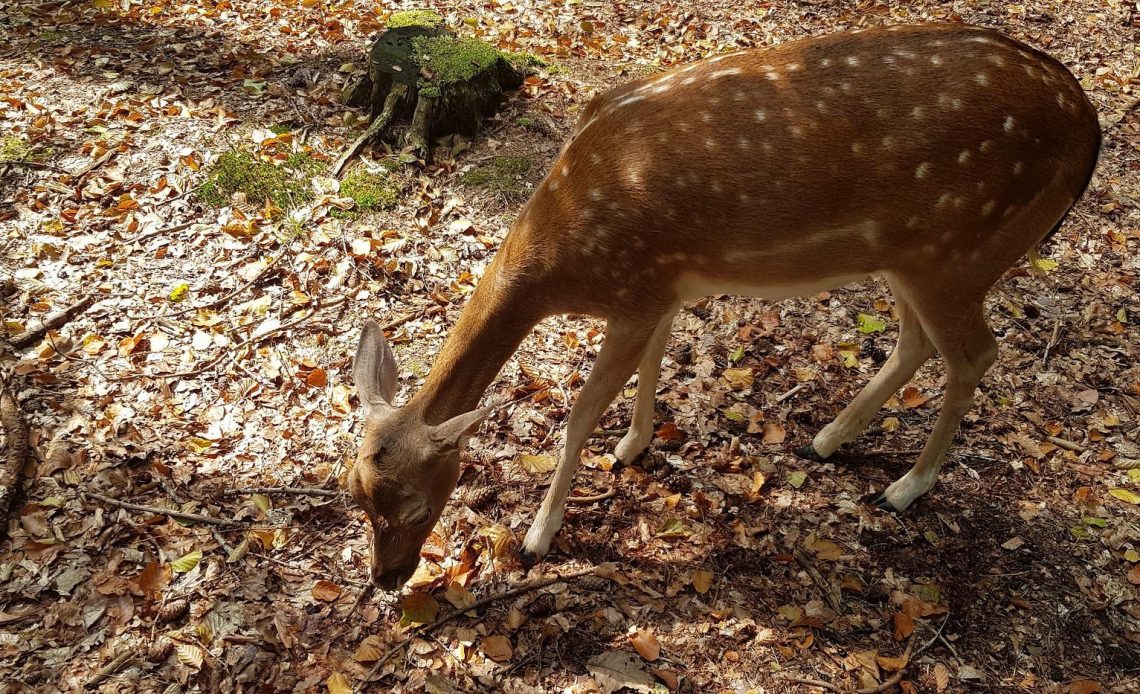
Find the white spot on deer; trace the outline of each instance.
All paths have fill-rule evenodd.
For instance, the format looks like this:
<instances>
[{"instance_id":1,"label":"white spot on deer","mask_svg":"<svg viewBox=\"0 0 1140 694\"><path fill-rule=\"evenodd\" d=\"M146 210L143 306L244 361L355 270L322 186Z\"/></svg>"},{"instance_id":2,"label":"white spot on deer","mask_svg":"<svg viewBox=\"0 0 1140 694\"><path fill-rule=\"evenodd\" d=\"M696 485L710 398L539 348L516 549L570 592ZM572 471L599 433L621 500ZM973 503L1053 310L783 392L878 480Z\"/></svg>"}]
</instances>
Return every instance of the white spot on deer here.
<instances>
[{"instance_id":1,"label":"white spot on deer","mask_svg":"<svg viewBox=\"0 0 1140 694\"><path fill-rule=\"evenodd\" d=\"M816 109L822 113L826 113L828 109L827 104L823 101L817 101L815 104Z\"/></svg>"},{"instance_id":2,"label":"white spot on deer","mask_svg":"<svg viewBox=\"0 0 1140 694\"><path fill-rule=\"evenodd\" d=\"M988 75L983 72L981 73L977 73L974 78L976 83L981 86L988 86L990 81Z\"/></svg>"},{"instance_id":3,"label":"white spot on deer","mask_svg":"<svg viewBox=\"0 0 1140 694\"><path fill-rule=\"evenodd\" d=\"M548 189L552 192L557 190L560 186L560 182L556 179L551 179L547 181L547 185Z\"/></svg>"},{"instance_id":4,"label":"white spot on deer","mask_svg":"<svg viewBox=\"0 0 1140 694\"><path fill-rule=\"evenodd\" d=\"M985 140L980 144L979 149L980 152L983 153L989 152L993 147L993 142L990 140Z\"/></svg>"},{"instance_id":5,"label":"white spot on deer","mask_svg":"<svg viewBox=\"0 0 1140 694\"><path fill-rule=\"evenodd\" d=\"M633 94L635 95L626 96L618 100L615 104L615 108L622 107L643 100L646 96L639 94Z\"/></svg>"},{"instance_id":6,"label":"white spot on deer","mask_svg":"<svg viewBox=\"0 0 1140 694\"><path fill-rule=\"evenodd\" d=\"M840 82L838 86L843 93L848 94L851 92L851 87L850 83L846 82Z\"/></svg>"},{"instance_id":7,"label":"white spot on deer","mask_svg":"<svg viewBox=\"0 0 1140 694\"><path fill-rule=\"evenodd\" d=\"M879 225L874 219L868 219L858 224L857 227L860 234L868 244L875 244L878 240Z\"/></svg>"},{"instance_id":8,"label":"white spot on deer","mask_svg":"<svg viewBox=\"0 0 1140 694\"><path fill-rule=\"evenodd\" d=\"M906 229L914 229L918 227L921 221L920 217L916 216L911 216L906 223Z\"/></svg>"},{"instance_id":9,"label":"white spot on deer","mask_svg":"<svg viewBox=\"0 0 1140 694\"><path fill-rule=\"evenodd\" d=\"M802 127L798 125L794 124L788 127L789 133L798 138L803 137L804 131Z\"/></svg>"},{"instance_id":10,"label":"white spot on deer","mask_svg":"<svg viewBox=\"0 0 1140 694\"><path fill-rule=\"evenodd\" d=\"M861 64L860 60L858 56L853 55L845 57L845 63L849 66L853 67L857 67Z\"/></svg>"},{"instance_id":11,"label":"white spot on deer","mask_svg":"<svg viewBox=\"0 0 1140 694\"><path fill-rule=\"evenodd\" d=\"M733 100L736 102L743 102L746 97L743 91L738 91L734 93Z\"/></svg>"},{"instance_id":12,"label":"white spot on deer","mask_svg":"<svg viewBox=\"0 0 1140 694\"><path fill-rule=\"evenodd\" d=\"M623 299L628 298L630 294L630 290L627 288L620 288L616 293L617 297Z\"/></svg>"},{"instance_id":13,"label":"white spot on deer","mask_svg":"<svg viewBox=\"0 0 1140 694\"><path fill-rule=\"evenodd\" d=\"M739 200L742 204L746 204L750 202L750 197L746 192L742 192L737 195Z\"/></svg>"},{"instance_id":14,"label":"white spot on deer","mask_svg":"<svg viewBox=\"0 0 1140 694\"><path fill-rule=\"evenodd\" d=\"M688 85L693 84L696 80L696 76L688 76L681 81L682 85Z\"/></svg>"},{"instance_id":15,"label":"white spot on deer","mask_svg":"<svg viewBox=\"0 0 1140 694\"><path fill-rule=\"evenodd\" d=\"M1022 66L1028 77L1035 77L1037 74L1037 72L1033 66L1026 64Z\"/></svg>"},{"instance_id":16,"label":"white spot on deer","mask_svg":"<svg viewBox=\"0 0 1140 694\"><path fill-rule=\"evenodd\" d=\"M561 167L560 176L564 178L568 176L570 171L570 166L568 162Z\"/></svg>"},{"instance_id":17,"label":"white spot on deer","mask_svg":"<svg viewBox=\"0 0 1140 694\"><path fill-rule=\"evenodd\" d=\"M773 153L774 149L773 145L769 142L764 142L762 145L763 151L764 149L765 154L770 155Z\"/></svg>"},{"instance_id":18,"label":"white spot on deer","mask_svg":"<svg viewBox=\"0 0 1140 694\"><path fill-rule=\"evenodd\" d=\"M792 72L798 71L802 66L798 63L790 63L784 66L786 70Z\"/></svg>"},{"instance_id":19,"label":"white spot on deer","mask_svg":"<svg viewBox=\"0 0 1140 694\"><path fill-rule=\"evenodd\" d=\"M833 97L837 95L837 90L829 86L825 86L821 89L826 96Z\"/></svg>"},{"instance_id":20,"label":"white spot on deer","mask_svg":"<svg viewBox=\"0 0 1140 694\"><path fill-rule=\"evenodd\" d=\"M987 59L996 66L1003 67L1007 64L1003 56L994 54L987 56Z\"/></svg>"},{"instance_id":21,"label":"white spot on deer","mask_svg":"<svg viewBox=\"0 0 1140 694\"><path fill-rule=\"evenodd\" d=\"M706 148L713 149L717 148L718 144L715 139L711 138L705 138L704 143Z\"/></svg>"},{"instance_id":22,"label":"white spot on deer","mask_svg":"<svg viewBox=\"0 0 1140 694\"><path fill-rule=\"evenodd\" d=\"M966 205L967 199L965 196L955 196L953 204L956 209L961 209Z\"/></svg>"},{"instance_id":23,"label":"white spot on deer","mask_svg":"<svg viewBox=\"0 0 1140 694\"><path fill-rule=\"evenodd\" d=\"M920 180L926 177L930 170L931 166L930 162L923 162L915 169L915 178Z\"/></svg>"},{"instance_id":24,"label":"white spot on deer","mask_svg":"<svg viewBox=\"0 0 1140 694\"><path fill-rule=\"evenodd\" d=\"M683 121L679 121L677 124L678 129L684 132L688 132L691 127L687 122Z\"/></svg>"},{"instance_id":25,"label":"white spot on deer","mask_svg":"<svg viewBox=\"0 0 1140 694\"><path fill-rule=\"evenodd\" d=\"M913 51L901 50L895 50L894 53L897 56L906 59L912 59L916 57L916 55Z\"/></svg>"},{"instance_id":26,"label":"white spot on deer","mask_svg":"<svg viewBox=\"0 0 1140 694\"><path fill-rule=\"evenodd\" d=\"M750 140L746 137L740 136L737 142L739 148L744 149L749 148L750 144Z\"/></svg>"},{"instance_id":27,"label":"white spot on deer","mask_svg":"<svg viewBox=\"0 0 1140 694\"><path fill-rule=\"evenodd\" d=\"M1007 115L1003 123L1003 127L1006 132L1012 132L1014 128L1016 123L1015 119L1011 116Z\"/></svg>"},{"instance_id":28,"label":"white spot on deer","mask_svg":"<svg viewBox=\"0 0 1140 694\"><path fill-rule=\"evenodd\" d=\"M600 153L594 152L590 154L591 162L594 164L599 164L602 160Z\"/></svg>"},{"instance_id":29,"label":"white spot on deer","mask_svg":"<svg viewBox=\"0 0 1140 694\"><path fill-rule=\"evenodd\" d=\"M709 64L714 64L728 57L727 53L707 59Z\"/></svg>"},{"instance_id":30,"label":"white spot on deer","mask_svg":"<svg viewBox=\"0 0 1140 694\"><path fill-rule=\"evenodd\" d=\"M1067 100L1066 96L1062 93L1057 93L1056 100L1059 106L1064 107L1067 105Z\"/></svg>"},{"instance_id":31,"label":"white spot on deer","mask_svg":"<svg viewBox=\"0 0 1140 694\"><path fill-rule=\"evenodd\" d=\"M853 142L850 146L853 153L857 155L862 155L865 151L865 147L862 143L858 142Z\"/></svg>"},{"instance_id":32,"label":"white spot on deer","mask_svg":"<svg viewBox=\"0 0 1140 694\"><path fill-rule=\"evenodd\" d=\"M925 113L925 107L921 106L915 106L911 112L911 116L916 119L920 119L924 117Z\"/></svg>"},{"instance_id":33,"label":"white spot on deer","mask_svg":"<svg viewBox=\"0 0 1140 694\"><path fill-rule=\"evenodd\" d=\"M958 160L959 165L966 165L972 157L972 152L969 150L963 150L959 155Z\"/></svg>"},{"instance_id":34,"label":"white spot on deer","mask_svg":"<svg viewBox=\"0 0 1140 694\"><path fill-rule=\"evenodd\" d=\"M951 201L953 196L949 193L943 193L941 194L936 203L936 207L940 208L944 207Z\"/></svg>"},{"instance_id":35,"label":"white spot on deer","mask_svg":"<svg viewBox=\"0 0 1140 694\"><path fill-rule=\"evenodd\" d=\"M685 188L687 184L683 176L678 176L674 178L675 185L679 188Z\"/></svg>"},{"instance_id":36,"label":"white spot on deer","mask_svg":"<svg viewBox=\"0 0 1140 694\"><path fill-rule=\"evenodd\" d=\"M929 58L932 65L942 65L943 59L938 55L933 55Z\"/></svg>"},{"instance_id":37,"label":"white spot on deer","mask_svg":"<svg viewBox=\"0 0 1140 694\"><path fill-rule=\"evenodd\" d=\"M975 43L992 44L998 43L995 41L987 37L981 36L973 36L965 40Z\"/></svg>"},{"instance_id":38,"label":"white spot on deer","mask_svg":"<svg viewBox=\"0 0 1140 694\"><path fill-rule=\"evenodd\" d=\"M1003 211L1002 216L1003 219L1007 219L1015 213L1019 206L1014 205L1010 205Z\"/></svg>"},{"instance_id":39,"label":"white spot on deer","mask_svg":"<svg viewBox=\"0 0 1140 694\"><path fill-rule=\"evenodd\" d=\"M729 68L716 71L710 74L710 79L716 79L727 76L736 75L741 73L741 69L736 67L732 68Z\"/></svg>"},{"instance_id":40,"label":"white spot on deer","mask_svg":"<svg viewBox=\"0 0 1140 694\"><path fill-rule=\"evenodd\" d=\"M671 85L665 84L661 84L650 89L650 93L655 94L660 94L664 93L668 91L672 88Z\"/></svg>"},{"instance_id":41,"label":"white spot on deer","mask_svg":"<svg viewBox=\"0 0 1140 694\"><path fill-rule=\"evenodd\" d=\"M882 60L885 64L894 66L897 62L895 56L890 55L882 56Z\"/></svg>"},{"instance_id":42,"label":"white spot on deer","mask_svg":"<svg viewBox=\"0 0 1140 694\"><path fill-rule=\"evenodd\" d=\"M591 188L588 193L591 200L595 201L600 200L602 196L601 191L597 188Z\"/></svg>"},{"instance_id":43,"label":"white spot on deer","mask_svg":"<svg viewBox=\"0 0 1140 694\"><path fill-rule=\"evenodd\" d=\"M706 111L701 111L700 114L702 121L706 122L710 122L712 118L712 114Z\"/></svg>"},{"instance_id":44,"label":"white spot on deer","mask_svg":"<svg viewBox=\"0 0 1140 694\"><path fill-rule=\"evenodd\" d=\"M889 150L894 148L895 140L892 136L887 136L882 139L882 147Z\"/></svg>"},{"instance_id":45,"label":"white spot on deer","mask_svg":"<svg viewBox=\"0 0 1140 694\"><path fill-rule=\"evenodd\" d=\"M1022 161L1018 161L1013 164L1012 171L1015 176L1019 175L1023 172L1024 168L1024 164Z\"/></svg>"},{"instance_id":46,"label":"white spot on deer","mask_svg":"<svg viewBox=\"0 0 1140 694\"><path fill-rule=\"evenodd\" d=\"M770 71L766 73L767 79L771 81L776 81L780 79L780 75L774 71Z\"/></svg>"},{"instance_id":47,"label":"white spot on deer","mask_svg":"<svg viewBox=\"0 0 1140 694\"><path fill-rule=\"evenodd\" d=\"M710 187L713 192L720 193L723 191L723 187L720 181L714 178L710 183Z\"/></svg>"},{"instance_id":48,"label":"white spot on deer","mask_svg":"<svg viewBox=\"0 0 1140 694\"><path fill-rule=\"evenodd\" d=\"M994 210L996 208L997 202L996 200L991 200L984 204L981 210L983 218L989 216Z\"/></svg>"},{"instance_id":49,"label":"white spot on deer","mask_svg":"<svg viewBox=\"0 0 1140 694\"><path fill-rule=\"evenodd\" d=\"M761 109L757 109L754 113L755 120L758 122L762 122L766 120L767 116L766 112Z\"/></svg>"}]
</instances>

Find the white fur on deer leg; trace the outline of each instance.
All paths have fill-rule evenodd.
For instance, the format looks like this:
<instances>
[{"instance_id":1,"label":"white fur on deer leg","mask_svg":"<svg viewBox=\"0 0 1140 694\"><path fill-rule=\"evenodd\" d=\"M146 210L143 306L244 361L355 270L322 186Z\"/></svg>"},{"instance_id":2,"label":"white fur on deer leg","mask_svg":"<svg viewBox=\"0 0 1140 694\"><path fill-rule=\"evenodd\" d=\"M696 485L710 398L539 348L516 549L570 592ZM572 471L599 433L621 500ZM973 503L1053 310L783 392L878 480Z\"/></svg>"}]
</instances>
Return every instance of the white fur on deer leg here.
<instances>
[{"instance_id":1,"label":"white fur on deer leg","mask_svg":"<svg viewBox=\"0 0 1140 694\"><path fill-rule=\"evenodd\" d=\"M934 487L937 480L937 471L932 474L926 474L912 470L893 483L875 500L875 504L884 510L898 512L904 511L919 497Z\"/></svg>"}]
</instances>

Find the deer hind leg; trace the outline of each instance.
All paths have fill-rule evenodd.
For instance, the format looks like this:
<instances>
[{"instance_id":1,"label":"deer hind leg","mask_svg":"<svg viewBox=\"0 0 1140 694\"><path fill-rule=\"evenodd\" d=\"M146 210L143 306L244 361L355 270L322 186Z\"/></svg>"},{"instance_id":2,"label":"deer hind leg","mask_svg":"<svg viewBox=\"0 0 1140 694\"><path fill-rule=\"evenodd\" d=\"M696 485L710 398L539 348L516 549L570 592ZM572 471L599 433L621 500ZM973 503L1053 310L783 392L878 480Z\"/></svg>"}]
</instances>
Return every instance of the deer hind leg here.
<instances>
[{"instance_id":1,"label":"deer hind leg","mask_svg":"<svg viewBox=\"0 0 1140 694\"><path fill-rule=\"evenodd\" d=\"M638 368L638 385L634 409L629 430L615 448L615 457L623 463L631 462L644 452L652 440L655 398L663 358L670 334L670 330L676 314L671 310L659 322L641 358Z\"/></svg>"},{"instance_id":2,"label":"deer hind leg","mask_svg":"<svg viewBox=\"0 0 1140 694\"><path fill-rule=\"evenodd\" d=\"M875 501L876 506L889 511L901 511L934 486L947 450L964 416L972 407L977 386L997 356L997 344L983 314L982 295L963 304L961 295L955 296L952 289L941 296L948 301L917 300L912 303L929 338L943 359L946 367L946 388L942 406L932 432L913 468L887 488ZM957 310L946 309L957 304Z\"/></svg>"},{"instance_id":3,"label":"deer hind leg","mask_svg":"<svg viewBox=\"0 0 1140 694\"><path fill-rule=\"evenodd\" d=\"M934 354L934 347L925 332L916 313L892 284L892 291L896 300L896 309L899 315L900 329L896 345L885 364L849 405L814 437L811 443L796 451L800 456L808 459L819 460L829 457L843 444L851 442L864 430L887 399L910 380L919 367Z\"/></svg>"},{"instance_id":4,"label":"deer hind leg","mask_svg":"<svg viewBox=\"0 0 1140 694\"><path fill-rule=\"evenodd\" d=\"M608 323L604 344L588 379L572 408L567 428L563 454L537 515L523 542L522 553L524 563L530 564L548 552L552 538L560 527L563 518L566 500L582 449L602 414L634 371L638 362L658 327L659 321L636 321L612 319Z\"/></svg>"}]
</instances>

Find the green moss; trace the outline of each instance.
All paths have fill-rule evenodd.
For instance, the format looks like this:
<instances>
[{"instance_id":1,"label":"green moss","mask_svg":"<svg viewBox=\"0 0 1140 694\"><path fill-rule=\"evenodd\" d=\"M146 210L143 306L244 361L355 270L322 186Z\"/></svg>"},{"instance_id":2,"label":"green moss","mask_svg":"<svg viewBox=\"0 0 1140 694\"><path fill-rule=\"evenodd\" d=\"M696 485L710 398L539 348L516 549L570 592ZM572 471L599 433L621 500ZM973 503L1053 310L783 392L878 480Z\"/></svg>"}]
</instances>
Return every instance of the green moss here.
<instances>
[{"instance_id":1,"label":"green moss","mask_svg":"<svg viewBox=\"0 0 1140 694\"><path fill-rule=\"evenodd\" d=\"M443 36L439 37L422 37L413 40L414 58L419 65L432 73L431 80L420 89L430 84L445 85L470 79L479 73L493 66L505 54L486 43L475 38Z\"/></svg>"},{"instance_id":2,"label":"green moss","mask_svg":"<svg viewBox=\"0 0 1140 694\"><path fill-rule=\"evenodd\" d=\"M395 208L398 197L398 189L392 182L389 175L384 172L373 172L359 167L352 170L340 184L340 192L342 196L349 197L356 203L352 212L360 213L376 210L389 210Z\"/></svg>"},{"instance_id":3,"label":"green moss","mask_svg":"<svg viewBox=\"0 0 1140 694\"><path fill-rule=\"evenodd\" d=\"M512 64L521 69L534 68L544 68L549 65L548 61L542 57L531 52L520 52L518 53L505 53L504 55Z\"/></svg>"},{"instance_id":4,"label":"green moss","mask_svg":"<svg viewBox=\"0 0 1140 694\"><path fill-rule=\"evenodd\" d=\"M524 116L518 118L516 122L519 126L530 129L536 125L536 121L532 118Z\"/></svg>"},{"instance_id":5,"label":"green moss","mask_svg":"<svg viewBox=\"0 0 1140 694\"><path fill-rule=\"evenodd\" d=\"M261 158L246 150L234 149L221 154L208 171L208 178L196 191L197 197L205 203L215 206L226 206L234 193L243 192L252 203L261 204L267 199L283 209L290 209L311 199L313 195L308 178L323 171L326 165L305 152L292 153L285 162L279 164Z\"/></svg>"},{"instance_id":6,"label":"green moss","mask_svg":"<svg viewBox=\"0 0 1140 694\"><path fill-rule=\"evenodd\" d=\"M26 138L13 134L9 134L0 139L0 160L19 161L27 161L31 159L32 151Z\"/></svg>"},{"instance_id":7,"label":"green moss","mask_svg":"<svg viewBox=\"0 0 1140 694\"><path fill-rule=\"evenodd\" d=\"M526 186L529 173L532 167L532 162L524 157L500 156L492 159L490 163L485 166L475 169L463 175L461 179L464 184L486 188L492 191L498 196L508 200L516 200L526 196L527 191Z\"/></svg>"},{"instance_id":8,"label":"green moss","mask_svg":"<svg viewBox=\"0 0 1140 694\"><path fill-rule=\"evenodd\" d=\"M409 26L420 26L430 28L435 28L443 24L443 17L436 12L429 10L411 10L394 13L388 18L387 27L390 29Z\"/></svg>"}]
</instances>

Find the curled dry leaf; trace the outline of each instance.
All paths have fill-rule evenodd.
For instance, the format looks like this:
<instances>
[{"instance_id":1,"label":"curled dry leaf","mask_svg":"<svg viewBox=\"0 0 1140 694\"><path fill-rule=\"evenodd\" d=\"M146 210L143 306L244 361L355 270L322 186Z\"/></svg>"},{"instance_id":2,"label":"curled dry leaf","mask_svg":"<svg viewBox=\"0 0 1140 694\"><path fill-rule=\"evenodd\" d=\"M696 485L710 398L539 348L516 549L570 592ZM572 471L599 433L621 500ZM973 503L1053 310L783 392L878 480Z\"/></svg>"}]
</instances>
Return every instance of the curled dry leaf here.
<instances>
[{"instance_id":1,"label":"curled dry leaf","mask_svg":"<svg viewBox=\"0 0 1140 694\"><path fill-rule=\"evenodd\" d=\"M712 580L714 575L712 571L700 569L693 572L692 584L695 591L699 594L706 594L710 588Z\"/></svg>"},{"instance_id":2,"label":"curled dry leaf","mask_svg":"<svg viewBox=\"0 0 1140 694\"><path fill-rule=\"evenodd\" d=\"M313 586L311 592L313 597L318 600L324 602L333 602L341 595L342 591L341 587L326 580L321 579L317 581Z\"/></svg>"},{"instance_id":3,"label":"curled dry leaf","mask_svg":"<svg viewBox=\"0 0 1140 694\"><path fill-rule=\"evenodd\" d=\"M644 630L639 630L630 635L630 641L635 650L647 661L652 662L657 660L660 656L661 647L656 637L652 632Z\"/></svg>"}]
</instances>

